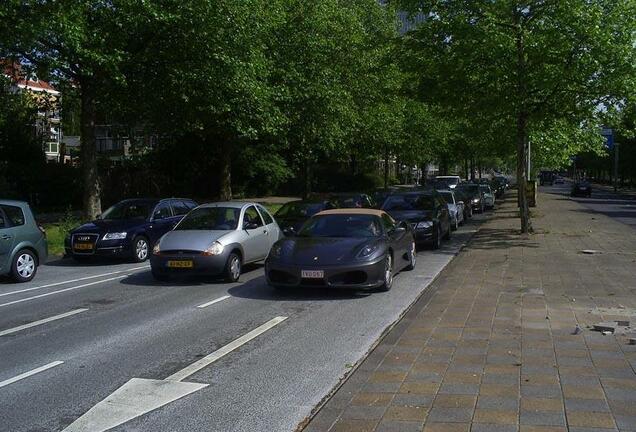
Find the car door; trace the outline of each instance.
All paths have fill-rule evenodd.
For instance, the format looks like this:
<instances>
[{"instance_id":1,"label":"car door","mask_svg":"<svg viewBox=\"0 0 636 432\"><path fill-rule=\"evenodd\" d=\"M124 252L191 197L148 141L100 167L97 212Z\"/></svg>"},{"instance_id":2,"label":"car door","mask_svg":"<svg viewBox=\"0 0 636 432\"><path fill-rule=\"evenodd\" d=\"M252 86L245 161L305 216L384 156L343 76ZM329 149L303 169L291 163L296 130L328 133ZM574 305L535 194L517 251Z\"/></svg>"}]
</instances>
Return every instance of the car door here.
<instances>
[{"instance_id":1,"label":"car door","mask_svg":"<svg viewBox=\"0 0 636 432\"><path fill-rule=\"evenodd\" d=\"M269 232L257 210L254 205L251 205L243 211L242 226L247 235L244 241L243 247L245 256L243 261L248 262L257 261L265 258L270 248Z\"/></svg>"},{"instance_id":2,"label":"car door","mask_svg":"<svg viewBox=\"0 0 636 432\"><path fill-rule=\"evenodd\" d=\"M153 244L155 242L167 232L171 230L176 223L174 220L171 208L169 201L162 201L156 205L153 211L148 231L149 239Z\"/></svg>"},{"instance_id":3,"label":"car door","mask_svg":"<svg viewBox=\"0 0 636 432\"><path fill-rule=\"evenodd\" d=\"M267 234L269 241L268 254L271 247L281 236L281 232L279 227L270 213L261 205L257 205L257 208L264 222L264 224L267 230Z\"/></svg>"},{"instance_id":4,"label":"car door","mask_svg":"<svg viewBox=\"0 0 636 432\"><path fill-rule=\"evenodd\" d=\"M11 255L15 241L15 230L1 208L0 206L0 273L7 273L10 269L10 261Z\"/></svg>"}]
</instances>

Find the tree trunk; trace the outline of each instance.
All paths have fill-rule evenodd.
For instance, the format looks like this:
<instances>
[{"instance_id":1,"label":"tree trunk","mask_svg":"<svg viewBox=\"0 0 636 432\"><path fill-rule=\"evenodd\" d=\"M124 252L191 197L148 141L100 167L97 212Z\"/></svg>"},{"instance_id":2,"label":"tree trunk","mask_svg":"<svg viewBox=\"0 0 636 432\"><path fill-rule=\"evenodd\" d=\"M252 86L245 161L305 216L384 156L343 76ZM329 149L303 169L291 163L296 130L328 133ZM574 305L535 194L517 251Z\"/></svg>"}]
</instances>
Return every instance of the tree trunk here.
<instances>
[{"instance_id":1,"label":"tree trunk","mask_svg":"<svg viewBox=\"0 0 636 432\"><path fill-rule=\"evenodd\" d=\"M468 165L468 158L464 158L464 179L467 180L468 180L469 176L468 171L469 170Z\"/></svg>"},{"instance_id":2,"label":"tree trunk","mask_svg":"<svg viewBox=\"0 0 636 432\"><path fill-rule=\"evenodd\" d=\"M219 195L221 200L232 200L231 175L231 161L232 159L231 154L232 146L230 142L227 138L221 138L219 160L220 167L219 172Z\"/></svg>"},{"instance_id":3,"label":"tree trunk","mask_svg":"<svg viewBox=\"0 0 636 432\"><path fill-rule=\"evenodd\" d=\"M385 146L384 159L384 188L387 189L388 187L389 167L389 157L390 157L389 153L388 146Z\"/></svg>"},{"instance_id":4,"label":"tree trunk","mask_svg":"<svg viewBox=\"0 0 636 432\"><path fill-rule=\"evenodd\" d=\"M92 220L96 218L101 212L101 202L100 195L101 189L97 161L97 154L95 132L96 117L95 92L90 78L84 78L80 80L81 116L81 132L80 151L81 171L83 187L83 210L86 218Z\"/></svg>"},{"instance_id":5,"label":"tree trunk","mask_svg":"<svg viewBox=\"0 0 636 432\"><path fill-rule=\"evenodd\" d=\"M530 219L527 192L527 146L528 142L527 129L527 114L522 112L518 114L517 123L517 176L519 209L521 222L521 232L525 234L532 231Z\"/></svg>"},{"instance_id":6,"label":"tree trunk","mask_svg":"<svg viewBox=\"0 0 636 432\"><path fill-rule=\"evenodd\" d=\"M470 162L470 177L471 181L475 182L475 161L474 156L471 155Z\"/></svg>"}]
</instances>

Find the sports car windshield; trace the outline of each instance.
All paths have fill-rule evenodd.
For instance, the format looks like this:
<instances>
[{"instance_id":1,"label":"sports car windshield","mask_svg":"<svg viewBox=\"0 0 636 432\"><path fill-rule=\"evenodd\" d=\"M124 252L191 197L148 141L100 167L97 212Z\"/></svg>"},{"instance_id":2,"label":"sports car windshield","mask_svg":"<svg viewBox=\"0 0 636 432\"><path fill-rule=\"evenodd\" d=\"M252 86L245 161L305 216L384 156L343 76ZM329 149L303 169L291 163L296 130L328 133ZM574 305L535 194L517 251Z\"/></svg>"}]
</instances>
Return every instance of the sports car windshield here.
<instances>
[{"instance_id":1,"label":"sports car windshield","mask_svg":"<svg viewBox=\"0 0 636 432\"><path fill-rule=\"evenodd\" d=\"M175 231L180 230L234 230L237 228L240 215L240 209L228 207L201 207L191 211L175 228Z\"/></svg>"},{"instance_id":2,"label":"sports car windshield","mask_svg":"<svg viewBox=\"0 0 636 432\"><path fill-rule=\"evenodd\" d=\"M328 215L316 216L307 221L299 231L298 236L303 237L333 237L356 238L377 237L382 234L382 230L378 216L370 215L332 214Z\"/></svg>"},{"instance_id":3,"label":"sports car windshield","mask_svg":"<svg viewBox=\"0 0 636 432\"><path fill-rule=\"evenodd\" d=\"M137 219L146 219L154 207L155 203L147 202L123 202L115 205L106 210L101 216L100 218L104 220L114 220Z\"/></svg>"},{"instance_id":4,"label":"sports car windshield","mask_svg":"<svg viewBox=\"0 0 636 432\"><path fill-rule=\"evenodd\" d=\"M395 195L388 197L383 206L383 210L388 211L429 211L434 209L435 205L433 196L429 195Z\"/></svg>"},{"instance_id":5,"label":"sports car windshield","mask_svg":"<svg viewBox=\"0 0 636 432\"><path fill-rule=\"evenodd\" d=\"M322 203L311 203L295 202L291 202L284 205L280 208L276 214L277 217L309 217L325 209L325 205Z\"/></svg>"}]
</instances>

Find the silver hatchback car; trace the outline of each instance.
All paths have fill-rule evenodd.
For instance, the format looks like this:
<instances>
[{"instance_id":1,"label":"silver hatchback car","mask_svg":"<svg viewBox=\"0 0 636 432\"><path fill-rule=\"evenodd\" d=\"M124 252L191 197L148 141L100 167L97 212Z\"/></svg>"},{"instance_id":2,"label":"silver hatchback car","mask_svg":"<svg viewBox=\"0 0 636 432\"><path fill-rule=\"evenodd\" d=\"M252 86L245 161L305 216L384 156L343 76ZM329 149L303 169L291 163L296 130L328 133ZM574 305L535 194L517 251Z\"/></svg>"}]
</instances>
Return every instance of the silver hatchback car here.
<instances>
[{"instance_id":1,"label":"silver hatchback car","mask_svg":"<svg viewBox=\"0 0 636 432\"><path fill-rule=\"evenodd\" d=\"M0 200L0 275L10 275L17 282L28 282L34 278L39 264L46 261L48 253L48 247L44 230L38 226L28 203L22 201Z\"/></svg>"},{"instance_id":2,"label":"silver hatchback car","mask_svg":"<svg viewBox=\"0 0 636 432\"><path fill-rule=\"evenodd\" d=\"M220 202L200 206L189 212L173 230L167 233L155 244L151 258L151 267L154 278L158 280L167 280L173 275L198 275L223 276L226 281L234 282L239 279L243 265L249 263L264 260L275 242L282 237L282 231L270 213L261 204L245 202Z\"/></svg>"}]
</instances>

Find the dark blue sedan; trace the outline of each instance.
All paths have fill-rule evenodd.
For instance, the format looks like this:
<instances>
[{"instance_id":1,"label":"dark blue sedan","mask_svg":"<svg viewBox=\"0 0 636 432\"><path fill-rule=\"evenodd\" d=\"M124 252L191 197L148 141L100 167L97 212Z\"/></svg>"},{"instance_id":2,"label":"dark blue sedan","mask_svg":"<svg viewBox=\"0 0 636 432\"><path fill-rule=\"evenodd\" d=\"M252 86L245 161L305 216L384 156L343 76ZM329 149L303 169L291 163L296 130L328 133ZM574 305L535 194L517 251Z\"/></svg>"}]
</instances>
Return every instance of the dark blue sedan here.
<instances>
[{"instance_id":1,"label":"dark blue sedan","mask_svg":"<svg viewBox=\"0 0 636 432\"><path fill-rule=\"evenodd\" d=\"M65 241L65 254L79 260L84 260L94 256L107 256L128 258L136 262L143 262L148 258L152 245L175 226L190 210L196 207L197 203L189 199L172 198L168 199L131 199L122 201L111 207L95 220L85 224L71 231Z\"/></svg>"}]
</instances>

